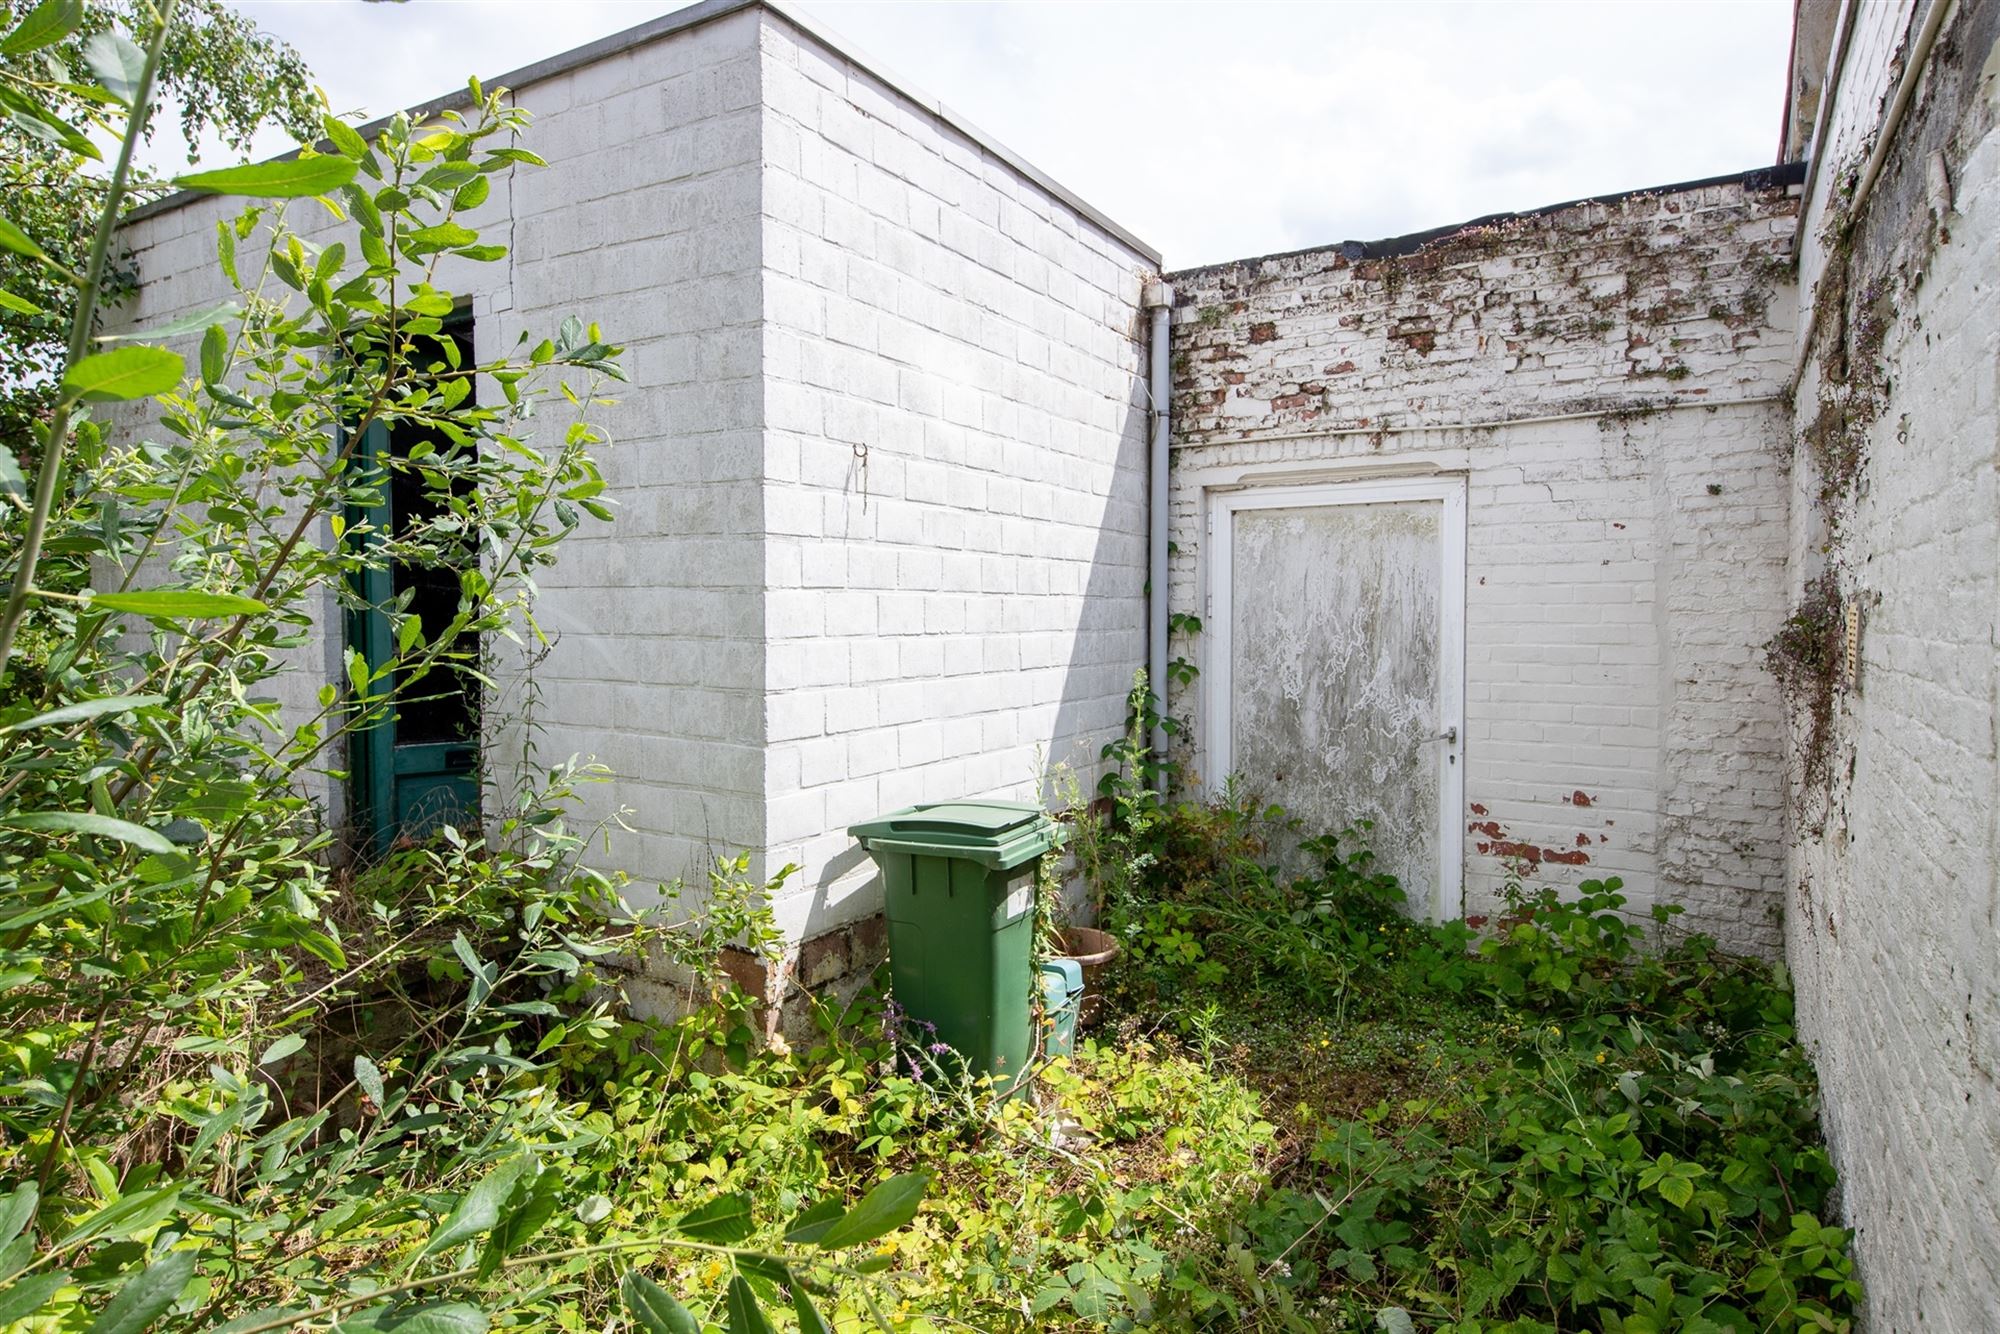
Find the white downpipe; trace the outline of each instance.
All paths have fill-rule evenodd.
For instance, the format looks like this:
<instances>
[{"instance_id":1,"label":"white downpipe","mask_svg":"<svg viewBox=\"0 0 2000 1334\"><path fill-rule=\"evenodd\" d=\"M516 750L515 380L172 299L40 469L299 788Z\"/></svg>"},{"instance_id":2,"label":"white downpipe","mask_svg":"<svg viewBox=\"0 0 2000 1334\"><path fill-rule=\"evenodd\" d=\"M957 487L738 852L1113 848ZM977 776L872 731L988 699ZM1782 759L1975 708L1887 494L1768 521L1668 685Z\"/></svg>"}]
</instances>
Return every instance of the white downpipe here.
<instances>
[{"instance_id":1,"label":"white downpipe","mask_svg":"<svg viewBox=\"0 0 2000 1334\"><path fill-rule=\"evenodd\" d=\"M1149 466L1148 653L1147 660L1148 682L1160 715L1165 717L1169 614L1168 597L1169 463L1171 379L1170 330L1174 288L1162 280L1146 285L1143 302L1151 314L1149 396L1151 427ZM1164 759L1167 749L1165 727L1156 727L1150 739L1154 757Z\"/></svg>"}]
</instances>

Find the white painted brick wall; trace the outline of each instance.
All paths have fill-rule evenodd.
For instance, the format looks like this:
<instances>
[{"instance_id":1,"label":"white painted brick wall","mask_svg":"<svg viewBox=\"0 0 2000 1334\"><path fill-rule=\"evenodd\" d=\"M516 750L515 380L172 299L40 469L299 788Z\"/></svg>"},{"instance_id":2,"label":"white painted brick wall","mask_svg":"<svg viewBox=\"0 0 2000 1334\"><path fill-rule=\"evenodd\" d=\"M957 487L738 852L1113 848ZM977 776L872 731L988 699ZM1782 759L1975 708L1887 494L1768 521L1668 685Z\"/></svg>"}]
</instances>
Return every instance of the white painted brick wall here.
<instances>
[{"instance_id":1,"label":"white painted brick wall","mask_svg":"<svg viewBox=\"0 0 2000 1334\"><path fill-rule=\"evenodd\" d=\"M1829 530L1813 468L1800 466L1794 497L1794 589L1830 563L1845 594L1864 609L1858 691L1839 695L1829 791L1799 790L1786 932L1802 1024L1821 1073L1824 1114L1875 1330L2000 1329L2000 824L2000 346L2000 42L2000 4L1965 0L1950 12L1926 76L1856 233L1851 287L1883 283L1894 317L1880 351L1889 391L1868 437L1861 486ZM1914 6L1862 6L1822 169L1851 168L1873 147ZM1838 257L1825 246L1837 213L1835 186L1824 186L1806 217L1804 271L1817 280ZM1822 327L1798 394L1795 428L1803 433L1821 404L1820 350L1834 330ZM1928 193L1934 149L1954 195L1944 216L1933 219ZM1810 311L1818 293L1802 288L1801 311Z\"/></svg>"},{"instance_id":2,"label":"white painted brick wall","mask_svg":"<svg viewBox=\"0 0 2000 1334\"><path fill-rule=\"evenodd\" d=\"M871 865L844 832L849 823L913 802L985 794L1034 799L1052 763L1075 763L1091 783L1098 750L1122 723L1124 693L1144 654L1144 333L1137 302L1149 261L922 108L773 15L764 20L767 469L767 781L770 859L805 868L780 915L805 937L880 908Z\"/></svg>"},{"instance_id":3,"label":"white painted brick wall","mask_svg":"<svg viewBox=\"0 0 2000 1334\"><path fill-rule=\"evenodd\" d=\"M871 866L844 832L848 824L909 802L977 794L1036 795L1053 763L1091 765L1122 720L1123 694L1143 656L1144 434L1140 285L1150 262L1049 190L777 15L753 8L515 90L537 119L528 140L552 165L506 173L484 218L513 241L509 262L452 273L446 285L471 295L484 355L579 314L628 348L618 406L598 414L615 439L602 461L618 521L581 530L542 583L541 619L558 643L537 671L536 752L546 764L576 753L608 764L617 781L585 790L582 821L628 811L607 859L644 882L699 871L709 853L751 848L762 871L793 860L805 867L781 913L795 940L876 910ZM145 282L137 318L197 307L220 297L208 239L222 206L198 202L147 218L130 230ZM290 686L301 703L334 671L329 639Z\"/></svg>"},{"instance_id":4,"label":"white painted brick wall","mask_svg":"<svg viewBox=\"0 0 2000 1334\"><path fill-rule=\"evenodd\" d=\"M1789 365L1791 300L1778 265L1791 233L1793 200L1728 186L1577 208L1478 234L1404 259L1347 261L1332 249L1177 274L1172 602L1176 610L1203 611L1202 512L1216 489L1260 483L1439 472L1467 477L1466 911L1491 912L1509 860L1531 850L1547 883L1618 874L1636 910L1660 900L1686 905L1684 924L1714 932L1738 948L1776 952L1783 887L1782 720L1760 653L1784 613L1785 417L1774 401ZM1201 733L1193 697L1176 691L1171 705ZM1205 668L1210 636L1175 646Z\"/></svg>"},{"instance_id":5,"label":"white painted brick wall","mask_svg":"<svg viewBox=\"0 0 2000 1334\"><path fill-rule=\"evenodd\" d=\"M540 339L571 315L602 323L607 337L624 345L629 384L614 388L618 403L595 413L614 441L600 456L618 521L579 529L555 569L539 572L541 621L557 642L537 671L536 752L544 766L577 754L610 765L618 781L584 788L577 820L594 825L624 807L629 830L615 830L608 860L647 883L699 870L710 852L758 846L763 838L763 492L758 20L744 12L513 91L536 118L525 141L552 164L503 172L478 220L513 251L501 264L455 264L438 285L471 297L480 356L496 357L523 332ZM142 219L126 230L144 284L126 317L138 321L213 303L225 293L213 260L214 221L235 211L226 201L197 201ZM324 679L339 679L337 634L301 655L302 669L283 683L283 698L304 707ZM291 215L308 239L331 239L338 230L318 206L297 206ZM500 780L522 737L510 727L493 747ZM503 716L516 716L520 681L503 670ZM314 793L339 817L341 795L329 785ZM542 430L559 432L568 419L551 411Z\"/></svg>"}]
</instances>

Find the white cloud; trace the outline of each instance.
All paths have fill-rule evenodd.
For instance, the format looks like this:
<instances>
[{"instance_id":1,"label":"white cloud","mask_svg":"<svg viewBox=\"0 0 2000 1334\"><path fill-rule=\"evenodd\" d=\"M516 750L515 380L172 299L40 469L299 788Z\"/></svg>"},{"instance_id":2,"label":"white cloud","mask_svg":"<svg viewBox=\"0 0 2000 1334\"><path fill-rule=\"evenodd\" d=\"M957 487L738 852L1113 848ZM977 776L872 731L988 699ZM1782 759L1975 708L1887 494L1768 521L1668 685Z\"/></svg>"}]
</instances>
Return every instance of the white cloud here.
<instances>
[{"instance_id":1,"label":"white cloud","mask_svg":"<svg viewBox=\"0 0 2000 1334\"><path fill-rule=\"evenodd\" d=\"M1790 17L1788 0L1616 0L1564 3L883 3L866 0L805 0L801 7L1164 250L1172 267L1418 230L1488 213L1767 165L1777 142ZM240 7L302 51L337 108L379 115L457 87L468 73L491 77L632 25L675 7L643 0L426 0L380 5L348 0L252 0Z\"/></svg>"}]
</instances>

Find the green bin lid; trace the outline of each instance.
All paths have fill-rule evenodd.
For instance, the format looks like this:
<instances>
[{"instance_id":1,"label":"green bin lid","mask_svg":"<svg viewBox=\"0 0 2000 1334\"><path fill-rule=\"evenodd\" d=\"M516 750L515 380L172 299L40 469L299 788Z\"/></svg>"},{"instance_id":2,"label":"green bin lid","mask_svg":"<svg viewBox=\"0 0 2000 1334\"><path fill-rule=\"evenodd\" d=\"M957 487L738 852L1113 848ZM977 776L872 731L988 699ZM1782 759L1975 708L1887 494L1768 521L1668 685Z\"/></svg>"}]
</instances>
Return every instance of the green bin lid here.
<instances>
[{"instance_id":1,"label":"green bin lid","mask_svg":"<svg viewBox=\"0 0 2000 1334\"><path fill-rule=\"evenodd\" d=\"M912 806L850 827L848 832L870 849L965 858L993 868L1012 867L1041 854L1058 841L1057 831L1040 805L993 800L964 800Z\"/></svg>"}]
</instances>

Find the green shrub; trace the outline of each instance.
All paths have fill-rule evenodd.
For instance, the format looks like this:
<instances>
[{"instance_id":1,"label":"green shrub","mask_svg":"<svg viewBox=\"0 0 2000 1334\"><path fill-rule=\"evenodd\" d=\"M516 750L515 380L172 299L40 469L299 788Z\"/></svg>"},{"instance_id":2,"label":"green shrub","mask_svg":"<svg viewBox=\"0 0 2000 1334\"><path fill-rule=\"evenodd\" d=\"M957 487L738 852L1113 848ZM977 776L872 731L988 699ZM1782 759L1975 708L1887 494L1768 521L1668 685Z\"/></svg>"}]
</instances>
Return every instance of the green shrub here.
<instances>
[{"instance_id":1,"label":"green shrub","mask_svg":"<svg viewBox=\"0 0 2000 1334\"><path fill-rule=\"evenodd\" d=\"M1231 1054L1227 1066L1264 1092L1271 1119L1287 1128L1273 1185L1233 1217L1214 1254L1242 1257L1176 1272L1188 1317L1272 1328L1730 1330L1846 1329L1860 1297L1844 1231L1833 1224L1835 1174L1820 1140L1814 1072L1794 1036L1789 980L1781 966L1730 956L1696 934L1650 940L1613 879L1585 882L1569 895L1511 883L1500 918L1487 932L1408 920L1395 881L1375 869L1363 829L1305 840L1286 815L1233 789L1216 803L1163 802L1144 792L1127 764L1110 781L1139 819L1077 839L1092 875L1113 855L1104 922L1125 944L1118 1004ZM1679 910L1659 908L1650 924L1666 930Z\"/></svg>"}]
</instances>

